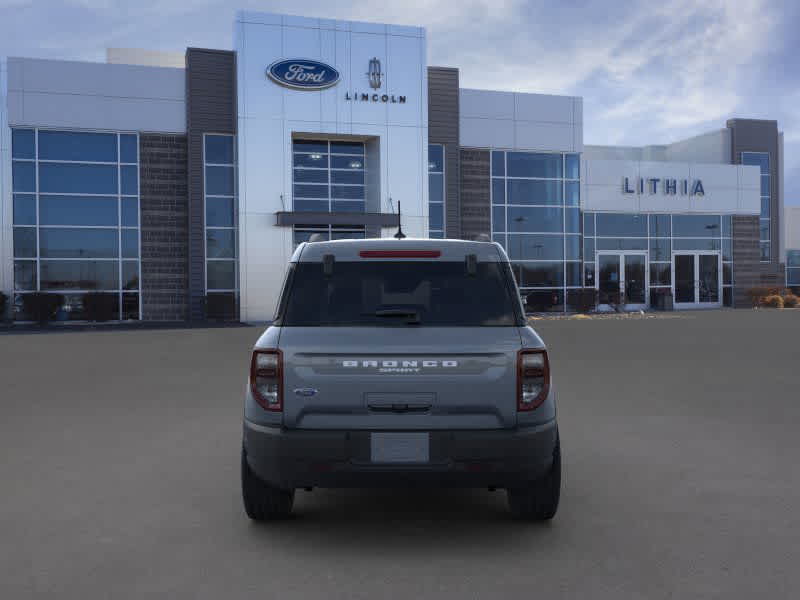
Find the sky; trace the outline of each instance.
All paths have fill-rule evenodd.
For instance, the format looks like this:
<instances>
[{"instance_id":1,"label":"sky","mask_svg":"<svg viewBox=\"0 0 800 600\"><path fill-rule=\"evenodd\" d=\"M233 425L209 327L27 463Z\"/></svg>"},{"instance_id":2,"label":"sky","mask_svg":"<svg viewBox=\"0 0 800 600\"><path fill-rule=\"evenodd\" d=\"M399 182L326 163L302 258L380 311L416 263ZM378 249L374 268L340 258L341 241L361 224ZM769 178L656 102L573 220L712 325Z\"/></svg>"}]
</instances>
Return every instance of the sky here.
<instances>
[{"instance_id":1,"label":"sky","mask_svg":"<svg viewBox=\"0 0 800 600\"><path fill-rule=\"evenodd\" d=\"M646 0L591 2L584 0L539 1L505 0L398 0L385 2L328 0L233 0L139 0L135 2L107 0L0 0L0 55L103 61L106 47L131 47L182 52L187 46L231 49L232 26L236 8L320 17L415 25L427 27L429 65L459 67L461 87L583 96L584 102L584 140L585 144L622 145L664 144L724 126L729 117L776 119L785 136L785 203L800 205L800 36L795 26L800 20L800 2L789 0Z\"/></svg>"}]
</instances>

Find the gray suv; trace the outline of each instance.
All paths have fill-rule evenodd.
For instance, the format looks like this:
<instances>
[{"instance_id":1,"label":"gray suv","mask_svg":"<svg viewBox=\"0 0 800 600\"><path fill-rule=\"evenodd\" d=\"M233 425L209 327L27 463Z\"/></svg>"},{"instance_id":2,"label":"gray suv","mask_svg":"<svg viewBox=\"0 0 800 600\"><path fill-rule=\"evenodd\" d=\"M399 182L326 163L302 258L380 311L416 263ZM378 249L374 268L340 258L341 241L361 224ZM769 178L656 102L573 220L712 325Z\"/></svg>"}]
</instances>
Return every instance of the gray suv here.
<instances>
[{"instance_id":1,"label":"gray suv","mask_svg":"<svg viewBox=\"0 0 800 600\"><path fill-rule=\"evenodd\" d=\"M508 258L497 243L420 239L377 239L303 243L291 259L274 321L254 345L245 400L241 471L244 508L251 520L270 520L289 515L296 488L440 485L467 487L506 488L511 512L519 518L542 520L555 516L560 494L561 464L554 389L545 345L526 321Z\"/></svg>"}]
</instances>

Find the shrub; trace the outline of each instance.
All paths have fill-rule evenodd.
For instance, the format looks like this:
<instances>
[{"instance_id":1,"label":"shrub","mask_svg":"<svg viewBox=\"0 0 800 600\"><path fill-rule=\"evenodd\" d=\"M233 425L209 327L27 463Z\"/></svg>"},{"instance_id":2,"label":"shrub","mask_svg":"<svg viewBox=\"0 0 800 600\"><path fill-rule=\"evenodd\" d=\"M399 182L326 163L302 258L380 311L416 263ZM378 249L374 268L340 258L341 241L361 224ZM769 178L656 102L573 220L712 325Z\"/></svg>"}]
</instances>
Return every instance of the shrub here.
<instances>
[{"instance_id":1,"label":"shrub","mask_svg":"<svg viewBox=\"0 0 800 600\"><path fill-rule=\"evenodd\" d=\"M784 307L789 308L793 308L797 307L800 302L800 298L792 293L783 296L783 301Z\"/></svg>"},{"instance_id":2,"label":"shrub","mask_svg":"<svg viewBox=\"0 0 800 600\"><path fill-rule=\"evenodd\" d=\"M43 292L36 292L23 295L23 309L25 314L31 319L41 324L45 324L54 318L58 310L64 303L64 299L63 295Z\"/></svg>"},{"instance_id":3,"label":"shrub","mask_svg":"<svg viewBox=\"0 0 800 600\"><path fill-rule=\"evenodd\" d=\"M118 294L97 292L89 292L84 294L82 299L85 317L87 320L100 322L105 321L114 320L118 318L119 302Z\"/></svg>"},{"instance_id":4,"label":"shrub","mask_svg":"<svg viewBox=\"0 0 800 600\"><path fill-rule=\"evenodd\" d=\"M775 294L767 296L763 299L763 305L768 307L775 308L784 308L784 299L780 295Z\"/></svg>"},{"instance_id":5,"label":"shrub","mask_svg":"<svg viewBox=\"0 0 800 600\"><path fill-rule=\"evenodd\" d=\"M0 321L4 321L7 317L8 301L8 296L1 292L0 293Z\"/></svg>"}]
</instances>

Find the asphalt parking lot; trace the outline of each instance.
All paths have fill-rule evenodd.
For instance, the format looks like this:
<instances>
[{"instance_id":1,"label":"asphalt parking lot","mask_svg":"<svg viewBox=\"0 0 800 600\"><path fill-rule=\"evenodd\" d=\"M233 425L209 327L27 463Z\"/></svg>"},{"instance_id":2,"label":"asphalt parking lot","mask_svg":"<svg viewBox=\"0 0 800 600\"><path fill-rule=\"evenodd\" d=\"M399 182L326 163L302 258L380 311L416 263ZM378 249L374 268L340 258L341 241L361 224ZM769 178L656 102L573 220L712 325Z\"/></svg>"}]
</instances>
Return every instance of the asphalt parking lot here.
<instances>
[{"instance_id":1,"label":"asphalt parking lot","mask_svg":"<svg viewBox=\"0 0 800 600\"><path fill-rule=\"evenodd\" d=\"M800 310L685 313L652 319L539 321L535 325L549 345L558 389L565 478L560 512L550 525L517 523L507 515L504 492L408 490L298 492L293 520L269 525L253 525L242 513L239 488L241 398L251 345L261 331L256 328L203 329L0 335L0 598L282 598L648 598L800 598Z\"/></svg>"}]
</instances>

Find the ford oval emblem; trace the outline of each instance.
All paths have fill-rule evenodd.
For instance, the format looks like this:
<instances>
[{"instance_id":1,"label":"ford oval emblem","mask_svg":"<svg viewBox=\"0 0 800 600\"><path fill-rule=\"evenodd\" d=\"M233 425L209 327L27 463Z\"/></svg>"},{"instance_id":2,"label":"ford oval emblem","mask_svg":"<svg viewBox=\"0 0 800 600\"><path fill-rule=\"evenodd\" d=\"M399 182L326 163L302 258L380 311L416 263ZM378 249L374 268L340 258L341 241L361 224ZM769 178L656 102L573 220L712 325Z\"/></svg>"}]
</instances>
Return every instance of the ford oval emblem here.
<instances>
[{"instance_id":1,"label":"ford oval emblem","mask_svg":"<svg viewBox=\"0 0 800 600\"><path fill-rule=\"evenodd\" d=\"M329 88L337 84L340 78L339 71L327 64L318 61L307 59L287 59L274 62L267 68L267 76L280 85L294 89L307 90L316 90Z\"/></svg>"},{"instance_id":2,"label":"ford oval emblem","mask_svg":"<svg viewBox=\"0 0 800 600\"><path fill-rule=\"evenodd\" d=\"M298 388L294 390L295 394L302 397L311 397L317 394L319 390L312 388Z\"/></svg>"}]
</instances>

